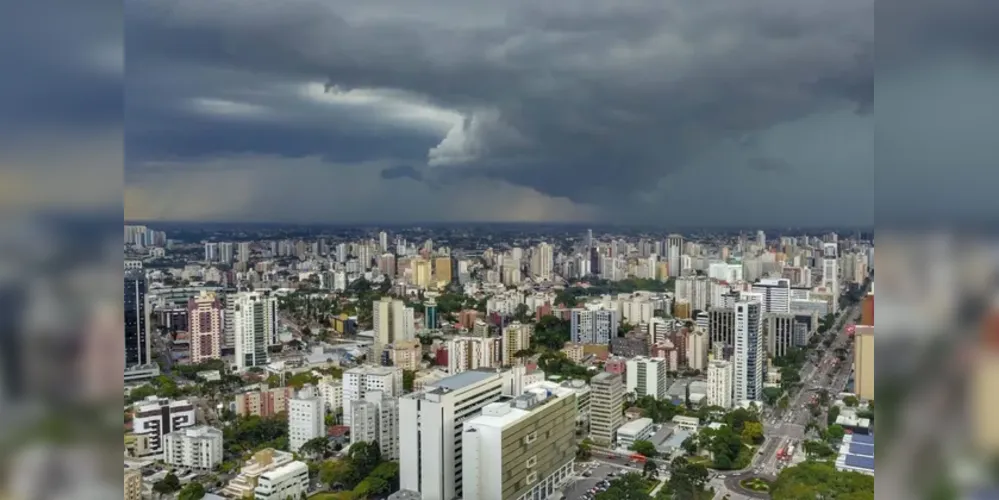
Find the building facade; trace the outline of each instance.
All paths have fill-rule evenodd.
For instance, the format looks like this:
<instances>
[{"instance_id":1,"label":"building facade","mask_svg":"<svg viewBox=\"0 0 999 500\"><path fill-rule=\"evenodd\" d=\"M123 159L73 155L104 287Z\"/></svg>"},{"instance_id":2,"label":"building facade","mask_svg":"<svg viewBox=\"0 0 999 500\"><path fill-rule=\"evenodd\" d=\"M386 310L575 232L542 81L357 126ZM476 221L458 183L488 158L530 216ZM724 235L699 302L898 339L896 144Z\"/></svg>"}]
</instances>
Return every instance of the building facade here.
<instances>
[{"instance_id":1,"label":"building facade","mask_svg":"<svg viewBox=\"0 0 999 500\"><path fill-rule=\"evenodd\" d=\"M590 414L590 435L594 442L603 446L608 446L616 440L616 432L623 422L623 418L621 410L625 391L625 387L621 375L607 372L603 372L593 377L590 382L591 387Z\"/></svg>"}]
</instances>

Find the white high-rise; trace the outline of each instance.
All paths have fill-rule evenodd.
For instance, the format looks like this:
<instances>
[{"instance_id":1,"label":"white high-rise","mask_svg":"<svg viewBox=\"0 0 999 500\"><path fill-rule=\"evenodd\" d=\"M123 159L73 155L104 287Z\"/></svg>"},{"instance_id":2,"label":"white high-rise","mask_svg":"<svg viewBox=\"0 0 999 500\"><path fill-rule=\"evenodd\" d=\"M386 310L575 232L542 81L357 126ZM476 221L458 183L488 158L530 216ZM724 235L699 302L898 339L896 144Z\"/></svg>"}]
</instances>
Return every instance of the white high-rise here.
<instances>
[{"instance_id":1,"label":"white high-rise","mask_svg":"<svg viewBox=\"0 0 999 500\"><path fill-rule=\"evenodd\" d=\"M666 238L666 256L668 260L668 272L670 277L675 277L680 275L681 265L681 258L683 243L683 239L682 235L672 234Z\"/></svg>"},{"instance_id":2,"label":"white high-rise","mask_svg":"<svg viewBox=\"0 0 999 500\"><path fill-rule=\"evenodd\" d=\"M398 400L380 391L372 391L365 394L362 400L352 401L351 445L361 442L373 443L377 441L383 460L399 461L399 429Z\"/></svg>"},{"instance_id":3,"label":"white high-rise","mask_svg":"<svg viewBox=\"0 0 999 500\"><path fill-rule=\"evenodd\" d=\"M762 396L765 362L766 361L763 330L763 317L761 304L757 301L741 300L735 304L735 345L733 357L734 365L734 374L733 378L735 402L740 403L744 401L758 401Z\"/></svg>"},{"instance_id":4,"label":"white high-rise","mask_svg":"<svg viewBox=\"0 0 999 500\"><path fill-rule=\"evenodd\" d=\"M414 313L412 308L406 307L404 301L388 297L383 297L373 303L372 307L373 315L373 327L375 340L373 350L375 363L381 363L381 354L385 347L396 342L401 342L415 339Z\"/></svg>"},{"instance_id":5,"label":"white high-rise","mask_svg":"<svg viewBox=\"0 0 999 500\"><path fill-rule=\"evenodd\" d=\"M452 500L464 498L462 478L462 435L464 422L480 413L482 408L501 399L504 385L504 375L495 371L470 370L441 380L429 385L422 392L406 395L399 399L400 473L400 485L402 489L420 492L423 500Z\"/></svg>"},{"instance_id":6,"label":"white high-rise","mask_svg":"<svg viewBox=\"0 0 999 500\"><path fill-rule=\"evenodd\" d=\"M666 359L660 358L635 357L627 360L626 379L626 392L634 393L636 397L651 396L657 399L666 399L667 393L667 378L668 364Z\"/></svg>"},{"instance_id":7,"label":"white high-rise","mask_svg":"<svg viewBox=\"0 0 999 500\"><path fill-rule=\"evenodd\" d=\"M223 462L223 434L221 430L207 426L196 426L176 430L165 435L163 460L168 464L176 467L196 469L202 471L210 471Z\"/></svg>"},{"instance_id":8,"label":"white high-rise","mask_svg":"<svg viewBox=\"0 0 999 500\"><path fill-rule=\"evenodd\" d=\"M379 233L379 244L380 248L383 253L388 251L388 234L383 231Z\"/></svg>"},{"instance_id":9,"label":"white high-rise","mask_svg":"<svg viewBox=\"0 0 999 500\"><path fill-rule=\"evenodd\" d=\"M391 397L397 397L403 393L403 370L398 367L390 367L363 365L345 371L342 378L343 388L343 416L345 425L351 425L351 405L352 401L360 400L365 393L372 391L380 391Z\"/></svg>"},{"instance_id":10,"label":"white high-rise","mask_svg":"<svg viewBox=\"0 0 999 500\"><path fill-rule=\"evenodd\" d=\"M732 407L733 397L733 362L716 359L709 362L707 372L707 405L712 406L718 406L727 409Z\"/></svg>"},{"instance_id":11,"label":"white high-rise","mask_svg":"<svg viewBox=\"0 0 999 500\"><path fill-rule=\"evenodd\" d=\"M545 242L541 242L535 248L532 257L532 274L543 280L551 279L554 259L553 258L553 250L551 245Z\"/></svg>"},{"instance_id":12,"label":"white high-rise","mask_svg":"<svg viewBox=\"0 0 999 500\"><path fill-rule=\"evenodd\" d=\"M830 290L833 295L833 313L837 312L839 308L838 304L839 298L838 254L837 244L833 243L825 243L823 247L822 272L822 285Z\"/></svg>"},{"instance_id":13,"label":"white high-rise","mask_svg":"<svg viewBox=\"0 0 999 500\"><path fill-rule=\"evenodd\" d=\"M234 261L234 244L231 242L221 242L218 244L219 254L219 260L221 263L230 264Z\"/></svg>"},{"instance_id":14,"label":"white high-rise","mask_svg":"<svg viewBox=\"0 0 999 500\"><path fill-rule=\"evenodd\" d=\"M447 372L453 375L469 370L494 367L496 358L500 357L498 352L499 344L495 338L488 338L463 336L449 339L446 344L448 359Z\"/></svg>"},{"instance_id":15,"label":"white high-rise","mask_svg":"<svg viewBox=\"0 0 999 500\"><path fill-rule=\"evenodd\" d=\"M791 284L790 280L782 278L777 279L771 278L765 278L760 280L752 285L752 293L756 293L760 294L762 304L764 313L789 313L791 300Z\"/></svg>"},{"instance_id":16,"label":"white high-rise","mask_svg":"<svg viewBox=\"0 0 999 500\"><path fill-rule=\"evenodd\" d=\"M279 344L277 324L277 299L268 292L255 291L253 292L241 292L227 299L233 301L232 316L227 321L231 319L235 344L235 359L238 371L242 371L255 366L261 366L267 364L267 346Z\"/></svg>"},{"instance_id":17,"label":"white high-rise","mask_svg":"<svg viewBox=\"0 0 999 500\"><path fill-rule=\"evenodd\" d=\"M324 419L325 415L325 402L315 387L307 385L293 398L288 403L289 451L297 452L307 442L316 438L326 436Z\"/></svg>"}]
</instances>

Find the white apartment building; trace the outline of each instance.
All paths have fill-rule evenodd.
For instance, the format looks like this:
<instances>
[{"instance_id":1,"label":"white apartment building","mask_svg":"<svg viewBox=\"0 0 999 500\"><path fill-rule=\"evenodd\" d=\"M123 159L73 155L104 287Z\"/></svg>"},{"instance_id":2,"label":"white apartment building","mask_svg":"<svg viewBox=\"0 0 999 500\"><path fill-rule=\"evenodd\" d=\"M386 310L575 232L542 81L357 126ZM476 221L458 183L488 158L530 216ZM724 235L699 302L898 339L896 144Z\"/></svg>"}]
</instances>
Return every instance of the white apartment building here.
<instances>
[{"instance_id":1,"label":"white apartment building","mask_svg":"<svg viewBox=\"0 0 999 500\"><path fill-rule=\"evenodd\" d=\"M838 248L836 243L824 243L822 250L823 254L822 265L822 286L832 291L833 296L832 300L833 304L832 308L834 313L839 310L838 304L840 288L839 283L838 254Z\"/></svg>"},{"instance_id":2,"label":"white apartment building","mask_svg":"<svg viewBox=\"0 0 999 500\"><path fill-rule=\"evenodd\" d=\"M306 385L288 404L289 444L289 451L298 452L302 445L313 439L326 436L325 425L325 401L321 398L317 389L310 385Z\"/></svg>"},{"instance_id":3,"label":"white apartment building","mask_svg":"<svg viewBox=\"0 0 999 500\"><path fill-rule=\"evenodd\" d=\"M207 426L196 426L170 432L164 436L164 450L163 459L167 464L177 467L195 469L201 471L210 471L222 463L223 459L223 435L221 430Z\"/></svg>"},{"instance_id":4,"label":"white apartment building","mask_svg":"<svg viewBox=\"0 0 999 500\"><path fill-rule=\"evenodd\" d=\"M481 413L465 422L462 436L463 448L462 479L464 498L510 500L551 498L572 475L576 446L574 437L577 408L574 390L552 383L544 382L527 388L524 394L510 400L493 403L484 407Z\"/></svg>"},{"instance_id":5,"label":"white apartment building","mask_svg":"<svg viewBox=\"0 0 999 500\"><path fill-rule=\"evenodd\" d=\"M686 346L687 352L686 352L688 368L692 370L705 371L707 367L709 346L709 337L705 328L698 326L688 333L687 337Z\"/></svg>"},{"instance_id":6,"label":"white apartment building","mask_svg":"<svg viewBox=\"0 0 999 500\"><path fill-rule=\"evenodd\" d=\"M649 300L649 296L639 295L620 300L618 304L622 320L630 324L635 325L650 322L654 316L655 304Z\"/></svg>"},{"instance_id":7,"label":"white apartment building","mask_svg":"<svg viewBox=\"0 0 999 500\"><path fill-rule=\"evenodd\" d=\"M363 394L372 391L380 391L391 397L397 397L403 393L403 373L402 368L365 365L346 370L342 377L343 391L343 411L344 425L351 426L351 402L362 399Z\"/></svg>"},{"instance_id":8,"label":"white apartment building","mask_svg":"<svg viewBox=\"0 0 999 500\"><path fill-rule=\"evenodd\" d=\"M463 498L462 432L464 422L478 414L486 405L499 401L503 393L504 377L501 373L491 370L470 370L441 380L428 385L422 392L405 395L399 399L400 473L400 488L421 492L423 500L453 500Z\"/></svg>"},{"instance_id":9,"label":"white apartment building","mask_svg":"<svg viewBox=\"0 0 999 500\"><path fill-rule=\"evenodd\" d=\"M463 337L450 338L446 344L448 356L448 373L454 375L469 370L481 368L492 368L497 365L496 361L501 355L501 340L496 338L482 337Z\"/></svg>"},{"instance_id":10,"label":"white apartment building","mask_svg":"<svg viewBox=\"0 0 999 500\"><path fill-rule=\"evenodd\" d=\"M292 462L294 458L292 453L276 450L272 448L268 448L255 453L241 468L239 474L228 483L221 493L227 497L240 499L245 498L253 494L261 475L267 472L272 471Z\"/></svg>"},{"instance_id":11,"label":"white apartment building","mask_svg":"<svg viewBox=\"0 0 999 500\"><path fill-rule=\"evenodd\" d=\"M709 362L707 370L707 406L718 406L727 409L732 408L733 404L733 366L731 361L716 359Z\"/></svg>"},{"instance_id":12,"label":"white apartment building","mask_svg":"<svg viewBox=\"0 0 999 500\"><path fill-rule=\"evenodd\" d=\"M796 331L798 324L795 314L785 313L780 314L766 314L764 317L764 329L768 354L773 357L781 357L786 355L796 344ZM807 338L807 331L800 336Z\"/></svg>"},{"instance_id":13,"label":"white apartment building","mask_svg":"<svg viewBox=\"0 0 999 500\"><path fill-rule=\"evenodd\" d=\"M657 399L666 399L668 386L667 381L667 374L668 368L666 359L660 358L637 357L629 359L626 363L626 392L634 393L636 397L651 396Z\"/></svg>"},{"instance_id":14,"label":"white apartment building","mask_svg":"<svg viewBox=\"0 0 999 500\"><path fill-rule=\"evenodd\" d=\"M396 398L389 397L379 391L372 391L365 394L363 400L352 401L351 445L361 442L371 443L378 442L383 460L399 461L399 423L398 402Z\"/></svg>"},{"instance_id":15,"label":"white apartment building","mask_svg":"<svg viewBox=\"0 0 999 500\"><path fill-rule=\"evenodd\" d=\"M253 291L255 292L240 292L228 299L233 301L232 317L235 346L235 358L237 370L244 371L252 367L266 365L268 361L267 356L267 346L279 344L277 322L278 315L277 306L277 299L268 292Z\"/></svg>"},{"instance_id":16,"label":"white apartment building","mask_svg":"<svg viewBox=\"0 0 999 500\"><path fill-rule=\"evenodd\" d=\"M149 455L161 455L164 450L164 436L175 431L194 426L196 422L196 413L193 404L186 400L173 401L152 396L134 406L133 433L148 436L149 440Z\"/></svg>"},{"instance_id":17,"label":"white apartment building","mask_svg":"<svg viewBox=\"0 0 999 500\"><path fill-rule=\"evenodd\" d=\"M608 309L601 304L588 304L583 308L571 310L570 331L572 342L588 344L609 344L611 338L616 337L620 322L620 315L616 308Z\"/></svg>"},{"instance_id":18,"label":"white apartment building","mask_svg":"<svg viewBox=\"0 0 999 500\"><path fill-rule=\"evenodd\" d=\"M764 342L762 305L757 301L740 301L735 304L735 342L733 358L734 364L734 375L733 379L735 403L740 404L744 401L758 401L762 396L766 359Z\"/></svg>"},{"instance_id":19,"label":"white apartment building","mask_svg":"<svg viewBox=\"0 0 999 500\"><path fill-rule=\"evenodd\" d=\"M324 376L317 385L320 395L324 402L326 412L335 413L337 409L342 408L343 404L343 384L341 379L336 379L330 376Z\"/></svg>"},{"instance_id":20,"label":"white apartment building","mask_svg":"<svg viewBox=\"0 0 999 500\"><path fill-rule=\"evenodd\" d=\"M731 264L724 262L714 262L708 265L708 277L722 282L733 283L743 281L743 268L741 264Z\"/></svg>"},{"instance_id":21,"label":"white apartment building","mask_svg":"<svg viewBox=\"0 0 999 500\"><path fill-rule=\"evenodd\" d=\"M783 278L765 278L752 285L752 292L760 295L764 313L789 313L791 310L791 284L790 280Z\"/></svg>"},{"instance_id":22,"label":"white apartment building","mask_svg":"<svg viewBox=\"0 0 999 500\"><path fill-rule=\"evenodd\" d=\"M376 362L380 362L382 353L385 347L390 344L415 339L416 332L413 309L405 306L405 303L401 300L390 297L383 297L372 303L374 339L373 351L376 357Z\"/></svg>"},{"instance_id":23,"label":"white apartment building","mask_svg":"<svg viewBox=\"0 0 999 500\"><path fill-rule=\"evenodd\" d=\"M650 418L639 418L622 425L617 432L617 443L619 448L628 449L637 441L642 440L648 440L654 433L654 421Z\"/></svg>"},{"instance_id":24,"label":"white apartment building","mask_svg":"<svg viewBox=\"0 0 999 500\"><path fill-rule=\"evenodd\" d=\"M308 493L309 479L308 467L303 461L293 461L260 475L252 497L256 500L275 500L300 499L303 493Z\"/></svg>"}]
</instances>

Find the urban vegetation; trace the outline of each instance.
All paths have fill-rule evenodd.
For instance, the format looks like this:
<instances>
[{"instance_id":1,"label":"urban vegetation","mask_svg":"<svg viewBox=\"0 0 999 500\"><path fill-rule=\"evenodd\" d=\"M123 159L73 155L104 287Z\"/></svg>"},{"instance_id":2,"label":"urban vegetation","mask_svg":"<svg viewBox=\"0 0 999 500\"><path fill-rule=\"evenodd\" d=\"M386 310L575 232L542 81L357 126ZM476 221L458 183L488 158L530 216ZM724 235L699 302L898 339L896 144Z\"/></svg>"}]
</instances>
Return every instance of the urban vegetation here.
<instances>
[{"instance_id":1,"label":"urban vegetation","mask_svg":"<svg viewBox=\"0 0 999 500\"><path fill-rule=\"evenodd\" d=\"M874 477L869 475L850 471L839 471L831 464L811 461L807 461L801 464L783 469L769 491L773 500L790 500L813 499L821 498L843 500L872 500L874 496Z\"/></svg>"}]
</instances>

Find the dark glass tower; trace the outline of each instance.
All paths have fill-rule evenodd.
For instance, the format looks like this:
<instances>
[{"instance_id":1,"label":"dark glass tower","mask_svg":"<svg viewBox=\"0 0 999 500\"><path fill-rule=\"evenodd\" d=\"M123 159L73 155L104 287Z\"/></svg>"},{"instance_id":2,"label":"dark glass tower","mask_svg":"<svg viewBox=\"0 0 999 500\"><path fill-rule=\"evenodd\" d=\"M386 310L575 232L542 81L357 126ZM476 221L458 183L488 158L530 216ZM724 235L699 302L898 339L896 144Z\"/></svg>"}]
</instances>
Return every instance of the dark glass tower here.
<instances>
[{"instance_id":1,"label":"dark glass tower","mask_svg":"<svg viewBox=\"0 0 999 500\"><path fill-rule=\"evenodd\" d=\"M142 271L131 271L126 273L124 280L124 316L125 364L126 368L138 365L144 365L150 363L149 355L150 351L147 320L146 301L147 281Z\"/></svg>"}]
</instances>

